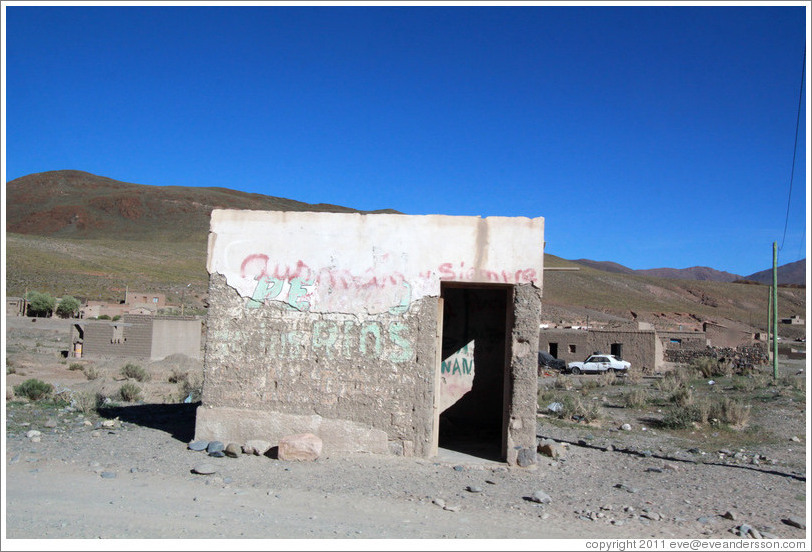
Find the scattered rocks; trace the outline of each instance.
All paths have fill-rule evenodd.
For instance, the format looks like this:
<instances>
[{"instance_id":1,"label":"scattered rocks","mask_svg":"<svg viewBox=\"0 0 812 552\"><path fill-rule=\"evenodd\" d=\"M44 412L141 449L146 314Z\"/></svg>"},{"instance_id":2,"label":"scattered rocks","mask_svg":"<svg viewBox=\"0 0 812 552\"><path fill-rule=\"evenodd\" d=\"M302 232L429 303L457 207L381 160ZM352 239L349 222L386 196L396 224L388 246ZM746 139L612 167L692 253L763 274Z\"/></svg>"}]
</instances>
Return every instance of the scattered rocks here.
<instances>
[{"instance_id":1,"label":"scattered rocks","mask_svg":"<svg viewBox=\"0 0 812 552\"><path fill-rule=\"evenodd\" d=\"M734 512L730 511L726 511L722 516L724 518L730 520L735 521L737 520L737 516Z\"/></svg>"},{"instance_id":2,"label":"scattered rocks","mask_svg":"<svg viewBox=\"0 0 812 552\"><path fill-rule=\"evenodd\" d=\"M806 529L806 524L805 519L799 517L791 516L781 520L784 524L801 529Z\"/></svg>"},{"instance_id":3,"label":"scattered rocks","mask_svg":"<svg viewBox=\"0 0 812 552\"><path fill-rule=\"evenodd\" d=\"M40 431L31 429L33 430L26 431L26 436L28 439L32 439L36 437L40 437L42 435Z\"/></svg>"},{"instance_id":4,"label":"scattered rocks","mask_svg":"<svg viewBox=\"0 0 812 552\"><path fill-rule=\"evenodd\" d=\"M204 440L199 440L197 441L193 441L188 444L188 449L195 451L206 451L209 445L209 442Z\"/></svg>"},{"instance_id":5,"label":"scattered rocks","mask_svg":"<svg viewBox=\"0 0 812 552\"><path fill-rule=\"evenodd\" d=\"M551 498L548 494L541 490L537 490L527 499L533 502L543 504L548 504L552 502Z\"/></svg>"},{"instance_id":6,"label":"scattered rocks","mask_svg":"<svg viewBox=\"0 0 812 552\"><path fill-rule=\"evenodd\" d=\"M479 493L483 492L483 491L482 487L471 485L470 485L465 489L469 492L474 493Z\"/></svg>"},{"instance_id":7,"label":"scattered rocks","mask_svg":"<svg viewBox=\"0 0 812 552\"><path fill-rule=\"evenodd\" d=\"M639 492L639 489L634 487L629 486L623 483L619 483L614 486L614 487L619 489L624 490L632 494L635 494Z\"/></svg>"},{"instance_id":8,"label":"scattered rocks","mask_svg":"<svg viewBox=\"0 0 812 552\"><path fill-rule=\"evenodd\" d=\"M564 446L558 443L553 442L549 441L544 441L538 445L538 452L546 456L556 459L565 456L566 450Z\"/></svg>"},{"instance_id":9,"label":"scattered rocks","mask_svg":"<svg viewBox=\"0 0 812 552\"><path fill-rule=\"evenodd\" d=\"M252 454L260 456L266 454L272 447L271 443L267 441L255 439L246 442L243 446L243 452L246 454Z\"/></svg>"},{"instance_id":10,"label":"scattered rocks","mask_svg":"<svg viewBox=\"0 0 812 552\"><path fill-rule=\"evenodd\" d=\"M241 452L241 446L235 443L229 443L224 450L225 455L230 457L235 458L239 456Z\"/></svg>"},{"instance_id":11,"label":"scattered rocks","mask_svg":"<svg viewBox=\"0 0 812 552\"><path fill-rule=\"evenodd\" d=\"M49 428L56 428L58 424L56 419L54 418L50 418L44 423L44 427Z\"/></svg>"},{"instance_id":12,"label":"scattered rocks","mask_svg":"<svg viewBox=\"0 0 812 552\"><path fill-rule=\"evenodd\" d=\"M631 431L632 429L631 425L627 423L625 423L621 425L620 429L624 431Z\"/></svg>"},{"instance_id":13,"label":"scattered rocks","mask_svg":"<svg viewBox=\"0 0 812 552\"><path fill-rule=\"evenodd\" d=\"M212 441L207 444L206 451L210 454L224 451L225 446L223 442L217 441Z\"/></svg>"},{"instance_id":14,"label":"scattered rocks","mask_svg":"<svg viewBox=\"0 0 812 552\"><path fill-rule=\"evenodd\" d=\"M321 439L317 436L311 433L302 433L304 434L289 435L280 439L278 447L278 459L285 461L314 461L319 457L322 451L323 444Z\"/></svg>"},{"instance_id":15,"label":"scattered rocks","mask_svg":"<svg viewBox=\"0 0 812 552\"><path fill-rule=\"evenodd\" d=\"M217 469L213 464L206 463L202 463L195 466L192 470L193 473L203 475L210 475L216 473Z\"/></svg>"},{"instance_id":16,"label":"scattered rocks","mask_svg":"<svg viewBox=\"0 0 812 552\"><path fill-rule=\"evenodd\" d=\"M101 477L107 479L113 479L117 477L117 474L114 472L106 471L102 471L100 474Z\"/></svg>"},{"instance_id":17,"label":"scattered rocks","mask_svg":"<svg viewBox=\"0 0 812 552\"><path fill-rule=\"evenodd\" d=\"M531 448L526 447L519 450L517 457L517 464L521 467L527 467L536 463L536 451Z\"/></svg>"}]
</instances>

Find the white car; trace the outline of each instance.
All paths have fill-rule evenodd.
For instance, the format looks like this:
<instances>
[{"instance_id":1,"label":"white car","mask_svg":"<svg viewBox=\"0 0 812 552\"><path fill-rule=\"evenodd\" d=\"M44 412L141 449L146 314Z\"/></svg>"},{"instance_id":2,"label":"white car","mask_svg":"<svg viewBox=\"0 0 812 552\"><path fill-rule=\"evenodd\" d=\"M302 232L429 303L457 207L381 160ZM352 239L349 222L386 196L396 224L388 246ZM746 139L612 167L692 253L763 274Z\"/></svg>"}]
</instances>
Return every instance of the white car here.
<instances>
[{"instance_id":1,"label":"white car","mask_svg":"<svg viewBox=\"0 0 812 552\"><path fill-rule=\"evenodd\" d=\"M612 355L598 354L592 354L583 362L572 362L567 365L568 371L573 374L590 373L599 373L611 371L616 372L626 372L630 367L630 363L619 359Z\"/></svg>"}]
</instances>

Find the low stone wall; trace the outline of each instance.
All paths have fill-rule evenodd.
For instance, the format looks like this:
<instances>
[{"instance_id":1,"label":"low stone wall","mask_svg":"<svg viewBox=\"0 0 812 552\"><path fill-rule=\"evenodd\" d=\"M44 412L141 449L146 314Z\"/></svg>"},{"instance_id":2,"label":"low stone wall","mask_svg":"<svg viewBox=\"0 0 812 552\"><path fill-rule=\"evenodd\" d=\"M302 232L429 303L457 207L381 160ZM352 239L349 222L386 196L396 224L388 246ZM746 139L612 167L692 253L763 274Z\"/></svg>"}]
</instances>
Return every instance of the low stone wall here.
<instances>
[{"instance_id":1,"label":"low stone wall","mask_svg":"<svg viewBox=\"0 0 812 552\"><path fill-rule=\"evenodd\" d=\"M766 348L761 344L757 344L750 346L742 346L734 348L720 347L715 347L709 346L703 349L689 350L670 349L665 351L665 361L684 364L689 364L695 359L705 357L710 357L722 361L731 361L733 368L751 368L755 366L766 364L769 362Z\"/></svg>"}]
</instances>

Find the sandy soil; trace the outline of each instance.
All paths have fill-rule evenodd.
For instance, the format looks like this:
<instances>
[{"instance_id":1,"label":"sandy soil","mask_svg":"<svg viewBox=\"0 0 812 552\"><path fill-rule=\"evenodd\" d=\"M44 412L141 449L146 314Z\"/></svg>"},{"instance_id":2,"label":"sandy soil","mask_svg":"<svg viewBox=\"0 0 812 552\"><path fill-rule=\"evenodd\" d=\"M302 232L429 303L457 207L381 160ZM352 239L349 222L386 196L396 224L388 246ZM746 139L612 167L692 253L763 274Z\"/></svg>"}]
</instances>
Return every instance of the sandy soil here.
<instances>
[{"instance_id":1,"label":"sandy soil","mask_svg":"<svg viewBox=\"0 0 812 552\"><path fill-rule=\"evenodd\" d=\"M551 438L565 445L560 459L541 456L533 469L517 468L445 451L438 458L426 459L364 455L325 457L309 463L284 462L263 456L213 458L186 448L193 435L195 404L163 403L158 398L177 395L180 386L166 381L171 371L200 370L199 364L186 358L145 364L153 378L145 385L145 404L108 405L95 414L32 403L7 402L5 413L4 550L22 543L15 539L225 539L319 539L317 547L340 548L346 539L556 539L633 538L739 539L732 531L746 523L767 538L808 539L808 531L784 522L791 517L808 521L806 409L785 405L777 420L761 420L772 439L740 449L745 460L729 461L715 451L692 448L690 434L677 436L649 429L632 417L633 431L618 431L623 409L602 426L567 426L543 416L539 418L539 438ZM66 325L60 321L9 320L5 352L14 372L6 376L7 388L33 376L72 390L114 389L121 359L97 363L107 376L90 381L58 356L66 347ZM205 476L192 472L202 464L210 464L215 472ZM529 499L540 490L550 496L548 504ZM488 550L497 546L497 541L482 541L478 546ZM369 546L372 541L354 541L353 548ZM57 541L42 540L40 548L51 548ZM194 548L207 548L207 544L192 540ZM29 438L31 429L42 433ZM529 545L521 541L507 547Z\"/></svg>"}]
</instances>

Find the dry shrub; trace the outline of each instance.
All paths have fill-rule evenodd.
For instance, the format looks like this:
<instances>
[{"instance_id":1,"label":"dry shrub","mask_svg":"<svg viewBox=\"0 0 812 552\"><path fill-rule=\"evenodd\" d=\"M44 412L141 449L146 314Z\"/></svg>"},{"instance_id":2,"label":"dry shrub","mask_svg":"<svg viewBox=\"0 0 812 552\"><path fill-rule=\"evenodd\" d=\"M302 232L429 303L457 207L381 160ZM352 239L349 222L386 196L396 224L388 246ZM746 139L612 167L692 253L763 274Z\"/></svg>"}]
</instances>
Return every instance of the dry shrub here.
<instances>
[{"instance_id":1,"label":"dry shrub","mask_svg":"<svg viewBox=\"0 0 812 552\"><path fill-rule=\"evenodd\" d=\"M635 388L623 394L621 398L624 406L628 408L642 408L648 402L649 394L647 390L638 388Z\"/></svg>"},{"instance_id":2,"label":"dry shrub","mask_svg":"<svg viewBox=\"0 0 812 552\"><path fill-rule=\"evenodd\" d=\"M683 384L678 377L675 372L669 372L655 383L655 386L658 390L667 394L671 394L681 387Z\"/></svg>"},{"instance_id":3,"label":"dry shrub","mask_svg":"<svg viewBox=\"0 0 812 552\"><path fill-rule=\"evenodd\" d=\"M627 384L636 385L640 383L643 378L643 374L642 370L636 368L632 368L627 370L624 376L624 379Z\"/></svg>"},{"instance_id":4,"label":"dry shrub","mask_svg":"<svg viewBox=\"0 0 812 552\"><path fill-rule=\"evenodd\" d=\"M128 363L122 368L121 372L126 378L130 379L134 379L140 382L144 382L150 379L149 375L145 369L138 365Z\"/></svg>"},{"instance_id":5,"label":"dry shrub","mask_svg":"<svg viewBox=\"0 0 812 552\"><path fill-rule=\"evenodd\" d=\"M554 383L554 388L557 389L568 390L572 390L574 386L573 382L571 378L562 374L556 376Z\"/></svg>"},{"instance_id":6,"label":"dry shrub","mask_svg":"<svg viewBox=\"0 0 812 552\"><path fill-rule=\"evenodd\" d=\"M80 412L85 413L94 411L103 404L104 398L100 392L84 391L82 392L78 392L73 394L71 402L71 406Z\"/></svg>"},{"instance_id":7,"label":"dry shrub","mask_svg":"<svg viewBox=\"0 0 812 552\"><path fill-rule=\"evenodd\" d=\"M603 373L598 376L598 387L608 387L619 383L617 375L612 371L608 371Z\"/></svg>"},{"instance_id":8,"label":"dry shrub","mask_svg":"<svg viewBox=\"0 0 812 552\"><path fill-rule=\"evenodd\" d=\"M600 406L592 401L584 401L579 396L568 395L561 398L562 407L558 417L568 420L582 421L588 423L600 419L602 416Z\"/></svg>"},{"instance_id":9,"label":"dry shrub","mask_svg":"<svg viewBox=\"0 0 812 552\"><path fill-rule=\"evenodd\" d=\"M99 378L101 374L99 370L93 365L87 365L82 369L85 375L88 380L94 380Z\"/></svg>"},{"instance_id":10,"label":"dry shrub","mask_svg":"<svg viewBox=\"0 0 812 552\"><path fill-rule=\"evenodd\" d=\"M168 383L180 383L188 381L189 376L188 372L177 370L179 369L173 369L168 379Z\"/></svg>"},{"instance_id":11,"label":"dry shrub","mask_svg":"<svg viewBox=\"0 0 812 552\"><path fill-rule=\"evenodd\" d=\"M69 365L68 369L71 371L78 371L83 370L84 366L80 363L78 363L74 362Z\"/></svg>"},{"instance_id":12,"label":"dry shrub","mask_svg":"<svg viewBox=\"0 0 812 552\"><path fill-rule=\"evenodd\" d=\"M670 396L670 401L681 407L689 406L694 404L694 399L693 392L692 388L680 387Z\"/></svg>"},{"instance_id":13,"label":"dry shrub","mask_svg":"<svg viewBox=\"0 0 812 552\"><path fill-rule=\"evenodd\" d=\"M728 398L723 398L711 404L708 414L708 419L711 421L715 420L729 425L743 427L749 421L750 407L736 400Z\"/></svg>"},{"instance_id":14,"label":"dry shrub","mask_svg":"<svg viewBox=\"0 0 812 552\"><path fill-rule=\"evenodd\" d=\"M127 402L135 402L141 399L141 388L137 385L131 382L127 382L120 387L119 394L121 399Z\"/></svg>"}]
</instances>

